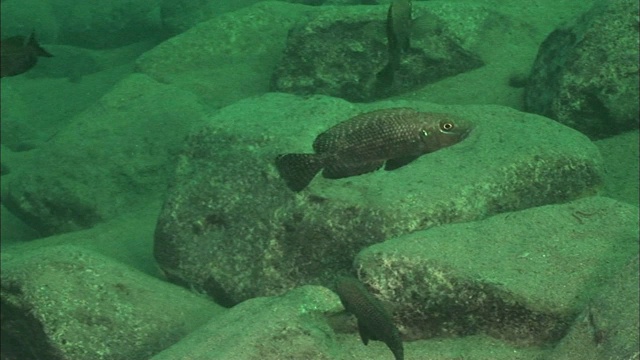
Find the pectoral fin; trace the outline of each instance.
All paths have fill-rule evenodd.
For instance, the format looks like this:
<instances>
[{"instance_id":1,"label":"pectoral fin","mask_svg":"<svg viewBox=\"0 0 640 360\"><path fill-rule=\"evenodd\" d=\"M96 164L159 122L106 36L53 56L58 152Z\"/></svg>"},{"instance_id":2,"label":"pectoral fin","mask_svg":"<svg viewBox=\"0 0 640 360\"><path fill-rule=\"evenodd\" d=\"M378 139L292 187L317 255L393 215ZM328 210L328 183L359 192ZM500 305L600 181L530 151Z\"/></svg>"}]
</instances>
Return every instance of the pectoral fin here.
<instances>
[{"instance_id":1,"label":"pectoral fin","mask_svg":"<svg viewBox=\"0 0 640 360\"><path fill-rule=\"evenodd\" d=\"M322 174L324 178L335 179L342 178L352 176L359 175L367 173L374 171L378 169L383 165L383 161L375 161L371 162L361 163L345 165L341 164L335 164L329 165L325 167Z\"/></svg>"}]
</instances>

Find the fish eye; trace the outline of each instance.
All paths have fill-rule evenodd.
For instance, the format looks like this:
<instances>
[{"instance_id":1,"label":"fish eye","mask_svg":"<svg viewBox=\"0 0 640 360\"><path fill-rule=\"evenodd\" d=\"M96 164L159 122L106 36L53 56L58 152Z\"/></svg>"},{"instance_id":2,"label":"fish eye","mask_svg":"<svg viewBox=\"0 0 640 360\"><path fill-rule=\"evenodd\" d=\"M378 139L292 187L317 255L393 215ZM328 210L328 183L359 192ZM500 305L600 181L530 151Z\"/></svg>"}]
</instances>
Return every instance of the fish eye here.
<instances>
[{"instance_id":1,"label":"fish eye","mask_svg":"<svg viewBox=\"0 0 640 360\"><path fill-rule=\"evenodd\" d=\"M450 131L454 129L454 124L450 122L444 122L440 124L440 126L441 130L446 131Z\"/></svg>"}]
</instances>

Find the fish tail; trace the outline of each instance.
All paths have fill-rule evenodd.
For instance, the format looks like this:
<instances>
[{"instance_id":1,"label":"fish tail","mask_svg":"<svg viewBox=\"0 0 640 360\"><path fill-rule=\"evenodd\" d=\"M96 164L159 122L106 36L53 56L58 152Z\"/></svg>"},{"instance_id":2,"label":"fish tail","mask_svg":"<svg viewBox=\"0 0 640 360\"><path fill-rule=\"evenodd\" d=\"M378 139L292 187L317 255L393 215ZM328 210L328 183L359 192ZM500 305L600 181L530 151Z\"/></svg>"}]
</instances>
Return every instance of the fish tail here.
<instances>
[{"instance_id":1,"label":"fish tail","mask_svg":"<svg viewBox=\"0 0 640 360\"><path fill-rule=\"evenodd\" d=\"M285 181L288 187L294 191L298 192L305 188L323 167L323 162L321 161L321 157L316 154L285 154L277 156L275 163L280 175Z\"/></svg>"},{"instance_id":2,"label":"fish tail","mask_svg":"<svg viewBox=\"0 0 640 360\"><path fill-rule=\"evenodd\" d=\"M54 56L41 47L35 37L35 32L32 32L32 33L29 38L28 43L29 46L36 50L36 54L37 56L46 57L52 57Z\"/></svg>"},{"instance_id":3,"label":"fish tail","mask_svg":"<svg viewBox=\"0 0 640 360\"><path fill-rule=\"evenodd\" d=\"M395 70L392 63L390 61L381 71L376 74L376 79L378 87L386 88L390 87L394 83L394 78Z\"/></svg>"}]
</instances>

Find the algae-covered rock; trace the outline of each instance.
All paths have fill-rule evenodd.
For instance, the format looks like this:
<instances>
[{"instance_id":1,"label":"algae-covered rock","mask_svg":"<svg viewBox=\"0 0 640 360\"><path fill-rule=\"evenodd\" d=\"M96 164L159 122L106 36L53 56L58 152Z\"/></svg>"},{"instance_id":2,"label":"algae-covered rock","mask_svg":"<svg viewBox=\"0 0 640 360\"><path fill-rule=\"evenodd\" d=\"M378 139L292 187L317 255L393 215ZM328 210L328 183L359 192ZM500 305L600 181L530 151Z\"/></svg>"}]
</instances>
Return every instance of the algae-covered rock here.
<instances>
[{"instance_id":1,"label":"algae-covered rock","mask_svg":"<svg viewBox=\"0 0 640 360\"><path fill-rule=\"evenodd\" d=\"M213 17L166 41L141 56L136 62L137 70L163 83L173 84L197 95L206 103L215 107L225 106L242 99L268 92L270 75L276 65L285 45L287 31L300 18L316 8L297 4L290 4L278 1L266 1L231 12ZM219 4L211 1L211 5L198 7L197 11L207 12L212 8L217 8ZM169 6L181 6L180 2Z\"/></svg>"},{"instance_id":2,"label":"algae-covered rock","mask_svg":"<svg viewBox=\"0 0 640 360\"><path fill-rule=\"evenodd\" d=\"M586 360L611 359L634 359L640 355L640 340L639 334L640 324L639 293L638 289L639 277L639 268L638 255L622 265L617 270L610 273L608 283L599 289L599 293L576 318L570 331L567 335L553 351L553 359L562 360L573 360L579 353L581 358Z\"/></svg>"},{"instance_id":3,"label":"algae-covered rock","mask_svg":"<svg viewBox=\"0 0 640 360\"><path fill-rule=\"evenodd\" d=\"M639 51L638 2L634 0L621 0L617 1L596 1L592 9L571 23L557 29L550 34L540 47L525 93L525 110L549 117L581 131L593 138L603 138L628 130L638 128L639 69L638 64Z\"/></svg>"},{"instance_id":4,"label":"algae-covered rock","mask_svg":"<svg viewBox=\"0 0 640 360\"><path fill-rule=\"evenodd\" d=\"M49 235L89 228L103 221L119 216L126 210L156 199L166 187L170 166L170 158L179 148L183 139L193 124L198 123L204 116L204 108L193 95L173 86L161 84L144 75L135 74L120 82L96 103L75 117L69 124L52 136L25 160L25 164L12 173L6 185L6 192L3 196L3 205L27 224L37 230L43 235Z\"/></svg>"},{"instance_id":5,"label":"algae-covered rock","mask_svg":"<svg viewBox=\"0 0 640 360\"><path fill-rule=\"evenodd\" d=\"M565 335L576 318L617 271L637 255L638 227L638 209L634 206L603 197L591 197L560 205L550 205L496 216L476 222L446 225L405 235L367 248L358 255L354 266L362 280L382 299L395 303L396 320L401 331L408 338L428 338L440 336L462 336L482 333L520 345L535 345L554 344ZM617 307L598 300L600 309L612 309ZM604 296L612 301L627 301L625 296L617 300ZM608 329L612 325L600 324Z\"/></svg>"},{"instance_id":6,"label":"algae-covered rock","mask_svg":"<svg viewBox=\"0 0 640 360\"><path fill-rule=\"evenodd\" d=\"M70 246L53 246L26 252L2 253L2 287L0 292L2 323L2 357L8 359L100 359L105 360L128 359L148 359L221 312L221 308L209 300L181 288L140 273L113 260L83 249Z\"/></svg>"},{"instance_id":7,"label":"algae-covered rock","mask_svg":"<svg viewBox=\"0 0 640 360\"><path fill-rule=\"evenodd\" d=\"M318 286L305 286L278 297L268 297L252 299L236 306L223 315L215 318L173 346L153 357L152 360L201 359L232 359L236 360L265 359L310 359L327 360L334 359L335 337L323 315L330 311L335 312L340 309L339 301L336 295L329 290Z\"/></svg>"},{"instance_id":8,"label":"algae-covered rock","mask_svg":"<svg viewBox=\"0 0 640 360\"><path fill-rule=\"evenodd\" d=\"M319 11L309 20L300 22L289 31L285 51L272 77L271 89L300 95L319 94L334 96L357 102L368 102L409 91L445 78L480 67L483 63L479 56L464 46L469 39L459 37L460 33L455 30L457 21L455 13L463 10L444 7L427 8L415 3L413 14L414 21L410 48L402 54L398 66L388 73L387 65L391 62L388 48L386 28L388 6L377 6L329 7L325 10ZM475 24L479 19L474 17L465 21ZM477 9L466 7L464 11L472 12ZM481 16L488 13L480 11Z\"/></svg>"},{"instance_id":9,"label":"algae-covered rock","mask_svg":"<svg viewBox=\"0 0 640 360\"><path fill-rule=\"evenodd\" d=\"M441 224L481 219L493 214L566 201L595 192L601 183L601 161L597 149L584 135L548 119L497 106L440 106L422 102L389 102L357 107L342 100L325 97L301 98L284 94L271 94L230 105L210 119L210 124L191 135L177 163L177 169L156 228L154 254L164 272L172 280L208 293L227 306L255 296L276 295L303 284L330 284L337 274L348 270L356 253L365 247L392 237ZM380 171L333 181L317 176L306 190L297 194L288 189L274 167L274 159L279 153L310 152L314 136L334 124L364 111L398 106L414 107L419 110L453 113L477 124L467 139L455 145L421 157L410 164L394 171Z\"/></svg>"}]
</instances>

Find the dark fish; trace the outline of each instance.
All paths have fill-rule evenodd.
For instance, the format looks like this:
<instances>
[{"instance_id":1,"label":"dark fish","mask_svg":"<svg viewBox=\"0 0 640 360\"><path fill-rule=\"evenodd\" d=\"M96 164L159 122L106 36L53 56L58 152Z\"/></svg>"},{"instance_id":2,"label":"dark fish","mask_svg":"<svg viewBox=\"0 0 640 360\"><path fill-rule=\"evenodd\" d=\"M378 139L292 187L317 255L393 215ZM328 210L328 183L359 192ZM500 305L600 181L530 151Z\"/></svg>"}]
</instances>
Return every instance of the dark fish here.
<instances>
[{"instance_id":1,"label":"dark fish","mask_svg":"<svg viewBox=\"0 0 640 360\"><path fill-rule=\"evenodd\" d=\"M412 18L412 5L410 0L394 0L389 7L387 18L387 35L390 48L396 52L405 53L410 49L410 41Z\"/></svg>"},{"instance_id":2,"label":"dark fish","mask_svg":"<svg viewBox=\"0 0 640 360\"><path fill-rule=\"evenodd\" d=\"M292 191L299 191L305 188L321 169L325 178L336 179L367 173L378 169L385 163L385 170L392 170L405 165L422 155L454 144L464 139L472 127L468 122L448 114L419 112L409 108L390 108L361 114L336 125L317 136L313 144L314 154L291 154L279 155L276 159L276 166L281 176Z\"/></svg>"},{"instance_id":3,"label":"dark fish","mask_svg":"<svg viewBox=\"0 0 640 360\"><path fill-rule=\"evenodd\" d=\"M39 45L35 38L35 34L33 32L28 39L23 36L15 36L5 39L0 42L0 52L1 56L0 69L0 77L5 77L19 75L29 70L37 64L38 57L51 57L53 56Z\"/></svg>"},{"instance_id":4,"label":"dark fish","mask_svg":"<svg viewBox=\"0 0 640 360\"><path fill-rule=\"evenodd\" d=\"M358 279L347 277L340 277L337 282L336 289L341 301L346 310L356 316L359 333L363 343L367 345L369 340L376 340L384 342L392 352L396 360L403 360L403 344L398 330L393 323L392 318L386 310L381 302L366 290L363 284Z\"/></svg>"},{"instance_id":5,"label":"dark fish","mask_svg":"<svg viewBox=\"0 0 640 360\"><path fill-rule=\"evenodd\" d=\"M400 66L402 55L407 53L410 49L410 40L412 21L412 5L410 0L394 0L389 7L387 14L386 28L388 44L388 63L377 75L378 81L382 83L380 86L390 86L393 82L394 75Z\"/></svg>"}]
</instances>

